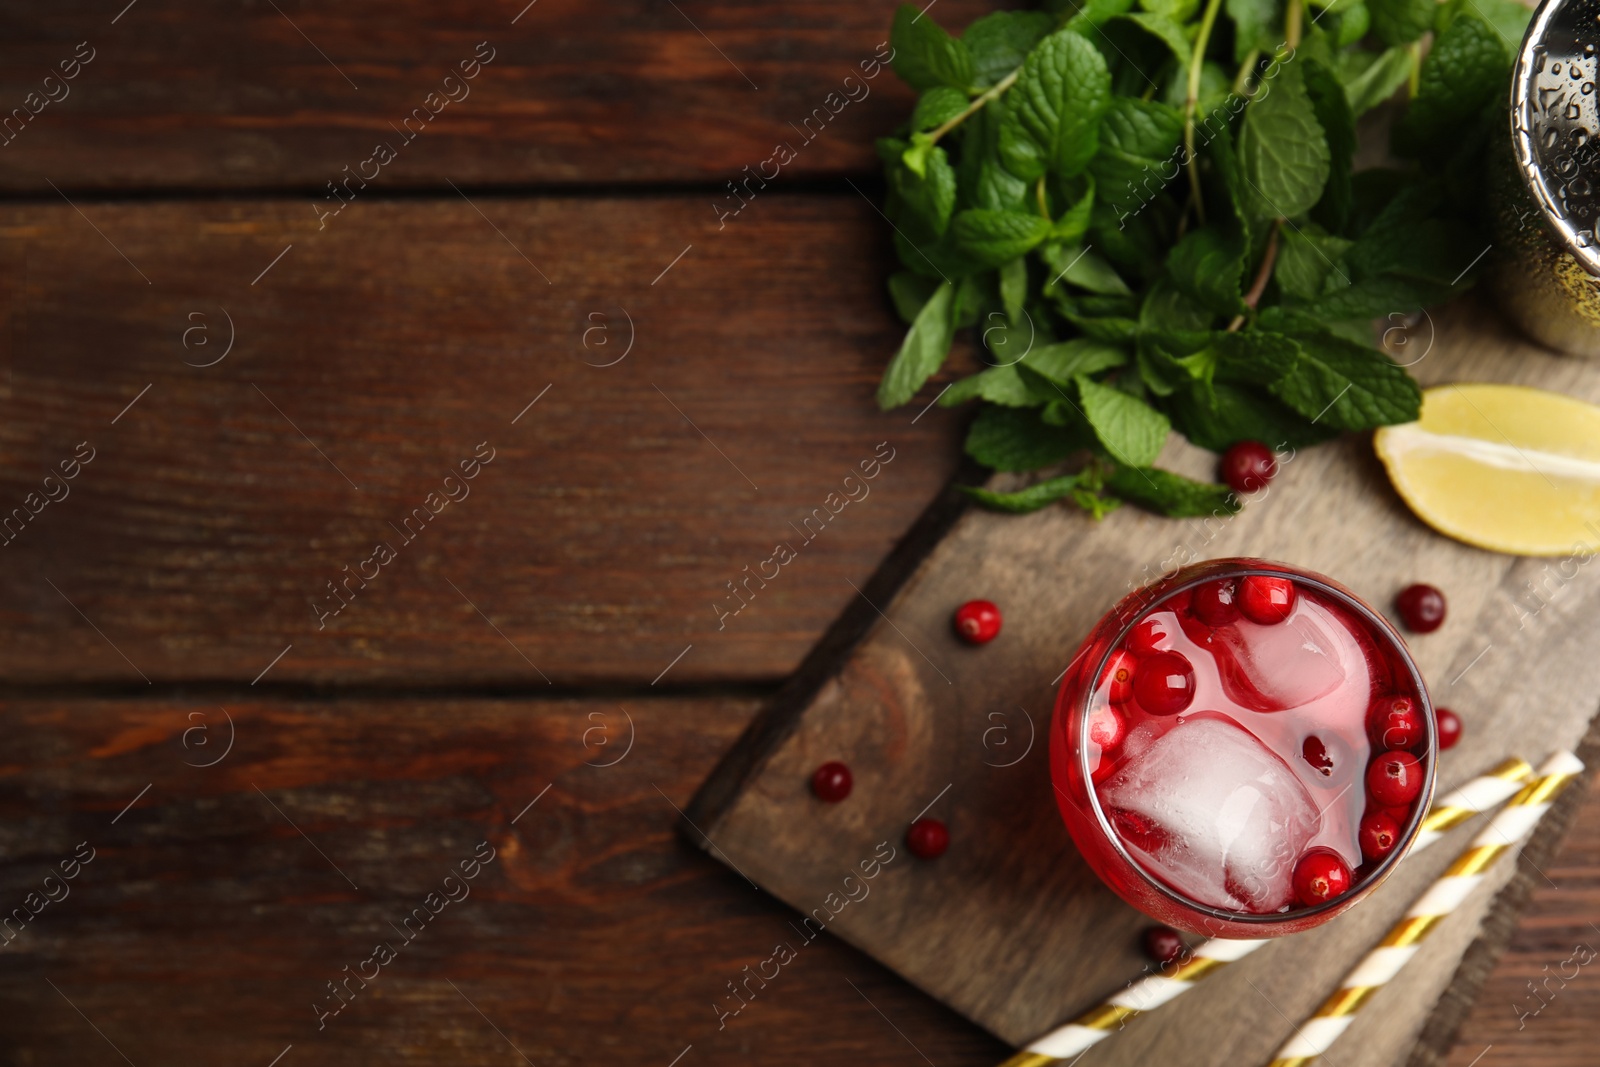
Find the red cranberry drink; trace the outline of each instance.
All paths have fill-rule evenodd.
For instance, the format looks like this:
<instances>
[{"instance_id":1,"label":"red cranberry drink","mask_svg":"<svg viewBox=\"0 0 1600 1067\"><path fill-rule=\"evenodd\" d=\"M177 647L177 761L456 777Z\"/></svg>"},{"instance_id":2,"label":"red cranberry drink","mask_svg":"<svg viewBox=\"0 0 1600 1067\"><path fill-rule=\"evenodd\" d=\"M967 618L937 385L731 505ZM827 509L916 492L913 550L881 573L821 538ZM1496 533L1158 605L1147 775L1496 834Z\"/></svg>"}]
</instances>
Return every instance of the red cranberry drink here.
<instances>
[{"instance_id":1,"label":"red cranberry drink","mask_svg":"<svg viewBox=\"0 0 1600 1067\"><path fill-rule=\"evenodd\" d=\"M1194 565L1123 599L1086 638L1061 686L1052 731L1052 771L1061 812L1080 851L1106 883L1131 904L1162 922L1208 936L1262 938L1308 929L1344 910L1376 886L1411 845L1432 797L1437 741L1435 720L1423 682L1401 639L1382 617L1330 579L1280 564L1251 559L1225 559Z\"/></svg>"}]
</instances>

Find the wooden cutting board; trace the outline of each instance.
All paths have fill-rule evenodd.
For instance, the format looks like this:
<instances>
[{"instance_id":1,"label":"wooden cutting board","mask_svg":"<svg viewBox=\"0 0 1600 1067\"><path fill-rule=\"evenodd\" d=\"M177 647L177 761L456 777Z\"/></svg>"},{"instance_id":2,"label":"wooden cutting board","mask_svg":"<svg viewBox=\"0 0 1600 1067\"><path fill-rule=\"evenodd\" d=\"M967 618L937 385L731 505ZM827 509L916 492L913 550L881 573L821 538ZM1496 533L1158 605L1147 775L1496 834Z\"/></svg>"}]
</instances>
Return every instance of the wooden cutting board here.
<instances>
[{"instance_id":1,"label":"wooden cutting board","mask_svg":"<svg viewBox=\"0 0 1600 1067\"><path fill-rule=\"evenodd\" d=\"M1098 523L1060 506L1020 518L960 507L953 495L934 506L780 696L709 778L688 814L690 840L797 909L792 949L821 924L1002 1039L1020 1046L1115 992L1146 971L1137 936L1150 922L1104 888L1075 852L1051 798L1046 739L1055 687L1081 636L1131 585L1185 560L1252 554L1330 574L1375 606L1387 607L1403 584L1426 580L1447 591L1451 614L1441 631L1411 641L1436 703L1458 710L1467 725L1463 742L1441 757L1439 789L1450 788L1514 752L1536 763L1558 747L1579 746L1589 732L1600 683L1600 563L1514 558L1474 549L1430 532L1397 499L1364 434L1303 451L1284 466L1270 490L1230 520L1174 521L1125 506ZM1480 819L1409 862L1362 904L1320 929L1273 943L1096 1047L1095 1064L1247 1065L1264 1062L1482 825ZM1334 1053L1337 1067L1433 1062L1444 1050L1527 889L1507 884L1517 865L1503 862L1398 979L1374 998ZM1472 297L1427 319L1391 351L1426 385L1471 381L1518 381L1600 402L1600 365L1556 356L1514 337ZM971 649L953 638L948 620L956 604L980 595L1002 605L1005 631L992 645ZM950 825L952 846L937 862L917 861L902 846L905 827L924 810ZM809 773L827 759L844 759L855 771L854 793L841 805L822 805L808 793ZM1577 797L1574 789L1532 844L1522 867L1535 879ZM1215 458L1173 437L1162 464L1200 478L1213 476Z\"/></svg>"}]
</instances>

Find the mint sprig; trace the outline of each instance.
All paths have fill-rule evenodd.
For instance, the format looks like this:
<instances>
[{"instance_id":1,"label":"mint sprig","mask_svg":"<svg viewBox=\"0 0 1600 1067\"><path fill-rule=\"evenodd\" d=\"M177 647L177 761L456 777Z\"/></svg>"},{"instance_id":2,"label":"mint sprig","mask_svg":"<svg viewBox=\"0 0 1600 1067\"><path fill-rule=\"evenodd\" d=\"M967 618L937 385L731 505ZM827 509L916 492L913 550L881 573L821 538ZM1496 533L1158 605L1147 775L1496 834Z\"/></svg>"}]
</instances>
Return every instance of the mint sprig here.
<instances>
[{"instance_id":1,"label":"mint sprig","mask_svg":"<svg viewBox=\"0 0 1600 1067\"><path fill-rule=\"evenodd\" d=\"M878 391L883 408L907 404L942 367L957 330L974 326L992 366L949 385L941 404L979 403L965 449L995 471L1045 473L1017 492L969 491L983 505L1016 513L1067 500L1097 516L1124 500L1170 516L1227 513L1239 504L1223 487L1191 481L1153 466L1171 429L1214 451L1248 438L1290 448L1417 417L1421 393L1407 373L1371 344L1373 318L1394 320L1468 288L1477 251L1479 157L1502 114L1513 40L1529 13L1509 0L1139 0L1054 0L1039 11L993 12L954 37L913 5L900 8L893 25L894 70L921 94L909 122L879 143L895 246L904 269L889 280L890 296L910 328ZM1407 102L1392 124L1397 169L1354 171L1357 118L1405 87Z\"/></svg>"}]
</instances>

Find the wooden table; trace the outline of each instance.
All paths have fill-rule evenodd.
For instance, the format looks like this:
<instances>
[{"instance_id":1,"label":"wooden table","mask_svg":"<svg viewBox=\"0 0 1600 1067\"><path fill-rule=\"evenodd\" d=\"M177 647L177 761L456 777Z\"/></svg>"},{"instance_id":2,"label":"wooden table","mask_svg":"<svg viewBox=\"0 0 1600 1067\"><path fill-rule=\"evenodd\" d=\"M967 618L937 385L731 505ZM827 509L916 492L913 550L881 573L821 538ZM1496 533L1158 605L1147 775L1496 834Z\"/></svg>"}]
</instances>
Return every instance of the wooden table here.
<instances>
[{"instance_id":1,"label":"wooden table","mask_svg":"<svg viewBox=\"0 0 1600 1067\"><path fill-rule=\"evenodd\" d=\"M712 1003L787 934L790 912L677 838L678 808L955 471L959 415L876 412L870 389L899 331L881 293L889 252L875 207L871 137L898 122L910 98L887 72L867 77L893 11L889 2L587 4L564 0L335 6L283 0L224 8L69 1L7 16L0 101L33 114L2 134L0 504L13 511L2 540L0 796L0 1045L19 1063L642 1063L993 1062L1004 1048L841 943L823 939L723 1030ZM1585 808L1463 1027L1450 1064L1592 1064L1600 990L1587 967L1537 1013L1529 990L1583 944L1600 946L1600 793ZM719 624L714 604L856 465L887 440L895 455L882 476L741 614ZM784 142L797 152L780 177L735 201L727 188ZM946 0L944 22L963 25L986 5Z\"/></svg>"}]
</instances>

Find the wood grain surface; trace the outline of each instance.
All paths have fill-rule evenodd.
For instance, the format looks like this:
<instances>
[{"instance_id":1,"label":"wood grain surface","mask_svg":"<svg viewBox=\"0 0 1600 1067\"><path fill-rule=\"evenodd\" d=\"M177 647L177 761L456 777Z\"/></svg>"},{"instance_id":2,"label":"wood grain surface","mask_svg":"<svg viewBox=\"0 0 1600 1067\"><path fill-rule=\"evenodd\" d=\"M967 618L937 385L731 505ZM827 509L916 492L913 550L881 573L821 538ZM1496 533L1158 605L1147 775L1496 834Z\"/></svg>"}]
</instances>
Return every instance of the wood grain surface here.
<instances>
[{"instance_id":1,"label":"wood grain surface","mask_svg":"<svg viewBox=\"0 0 1600 1067\"><path fill-rule=\"evenodd\" d=\"M375 143L390 143L398 158L378 169L377 187L391 189L476 185L706 182L718 187L771 158L776 144L789 143L797 157L782 168L783 181L877 170L871 141L904 120L914 94L876 64L896 6L893 0L826 0L804 4L613 1L601 11L578 0L326 4L297 0L253 0L223 8L139 0L114 20L123 5L73 1L10 14L0 73L0 114L25 109L0 140L0 189L54 194L49 183L71 189L192 189L290 187L310 192L300 212L372 155ZM992 8L975 0L944 0L937 17L957 29ZM409 141L399 127L419 108L427 116L414 118ZM471 81L461 80L463 62L479 64ZM62 63L77 63L77 77L64 81ZM710 196L696 208L711 220Z\"/></svg>"},{"instance_id":2,"label":"wood grain surface","mask_svg":"<svg viewBox=\"0 0 1600 1067\"><path fill-rule=\"evenodd\" d=\"M683 842L679 810L791 674L797 687L878 615L864 597L941 534L948 512L923 513L956 466L959 414L875 411L871 387L901 331L881 294L891 256L874 208L872 139L904 119L912 95L887 72L866 78L895 4L500 0L491 5L250 0L232 7L71 0L7 11L0 55L0 375L0 614L0 900L39 914L0 948L0 1064L640 1064L993 1064L1005 1045L831 933L812 941L735 1017L716 1007L792 934L799 914ZM1528 869L1502 907L1433 1015L1412 1067L1433 1067L1467 1018L1449 1067L1592 1064L1600 991L1588 966L1531 1018L1514 1012L1581 941L1600 948L1600 795L1592 791L1563 853ZM896 451L880 478L723 627L714 606L884 440ZM331 981L346 978L484 840L498 851L478 879L320 1030ZM321 629L314 607L486 440L496 458ZM857 916L881 924L928 874L899 854ZM728 187L782 143L797 157L734 218ZM1538 617L1580 626L1589 570ZM886 794L858 829L893 836L909 797ZM992 5L946 0L934 14L958 28ZM356 178L381 142L396 150L365 186ZM82 842L96 851L63 887L61 865ZM489 56L457 100L461 63Z\"/></svg>"},{"instance_id":3,"label":"wood grain surface","mask_svg":"<svg viewBox=\"0 0 1600 1067\"><path fill-rule=\"evenodd\" d=\"M741 791L718 779L694 813L722 857L805 913L824 903L838 878L884 837L896 837L925 806L952 826L951 854L888 886L877 910L845 908L830 928L1001 1037L1020 1045L1114 992L1142 971L1134 946L1144 919L1105 890L1073 850L1052 801L1043 741L1055 684L1082 633L1135 582L1160 575L1176 554L1195 559L1245 554L1281 559L1334 576L1376 605L1412 580L1431 580L1451 591L1451 624L1412 645L1437 701L1463 713L1467 738L1440 760L1441 786L1448 789L1515 750L1533 760L1580 742L1595 711L1600 678L1590 636L1600 611L1600 584L1582 561L1513 560L1445 540L1424 529L1383 485L1367 440L1351 438L1292 458L1269 491L1232 520L1172 524L1125 508L1098 524L1056 508L1023 518L970 511L923 562L849 659L817 687L810 706L783 726L770 727L764 762L727 765ZM1264 1061L1468 839L1460 830L1451 841L1415 858L1358 909L1315 931L1276 943L1162 1010L1159 1023L1134 1025L1097 1055L1105 1064L1156 1061L1219 1064ZM1416 373L1427 383L1485 379L1522 381L1600 401L1600 373L1590 364L1551 357L1503 333L1481 310L1465 304L1427 319L1412 340ZM1428 942L1403 980L1383 989L1340 1046L1339 1063L1390 1064L1404 1060L1512 867L1504 864L1453 920ZM1003 639L980 649L964 648L948 629L952 607L980 592L1000 602L1008 617ZM807 772L828 757L870 767L848 805L819 813L805 791ZM1206 455L1175 440L1165 458L1180 470L1203 474Z\"/></svg>"},{"instance_id":4,"label":"wood grain surface","mask_svg":"<svg viewBox=\"0 0 1600 1067\"><path fill-rule=\"evenodd\" d=\"M0 340L8 351L0 381L0 503L16 509L86 440L95 456L65 488L71 494L13 522L0 575L0 675L13 681L253 680L292 644L264 681L530 685L653 682L766 679L787 674L955 467L958 412L876 412L872 384L900 331L881 288L886 265L874 208L852 194L762 199L720 233L699 199L357 201L323 231L298 206L276 201L115 204L13 206L0 211ZM857 502L824 506L861 462L888 459ZM781 540L799 553L767 587L748 583ZM495 457L469 481L444 482L483 445ZM381 542L396 558L373 560Z\"/></svg>"}]
</instances>

